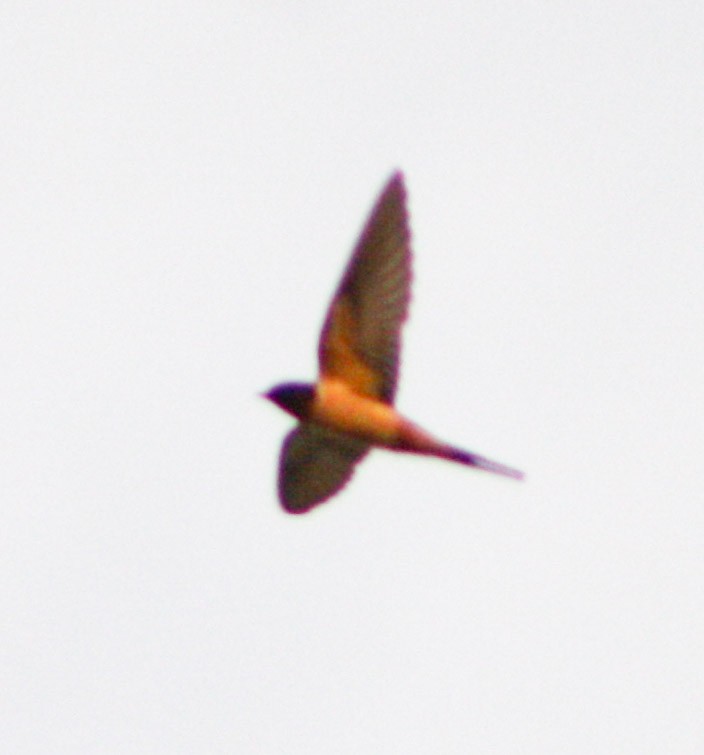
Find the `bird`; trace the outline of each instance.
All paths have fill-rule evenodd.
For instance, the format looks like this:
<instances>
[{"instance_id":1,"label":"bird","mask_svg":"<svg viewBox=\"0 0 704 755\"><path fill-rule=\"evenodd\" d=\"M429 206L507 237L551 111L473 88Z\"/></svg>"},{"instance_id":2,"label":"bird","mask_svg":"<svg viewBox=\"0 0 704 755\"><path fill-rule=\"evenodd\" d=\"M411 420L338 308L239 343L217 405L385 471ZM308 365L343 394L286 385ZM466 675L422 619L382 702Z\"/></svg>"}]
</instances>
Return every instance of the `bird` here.
<instances>
[{"instance_id":1,"label":"bird","mask_svg":"<svg viewBox=\"0 0 704 755\"><path fill-rule=\"evenodd\" d=\"M523 479L522 472L440 440L398 412L394 405L399 369L402 326L408 315L412 275L411 235L403 173L397 170L387 181L369 215L326 313L318 345L319 375L316 383L289 382L277 385L262 395L299 421L285 438L281 449L277 483L279 500L284 510L292 514L302 514L325 502L342 489L352 477L355 467L373 447L445 459L515 479Z\"/></svg>"}]
</instances>

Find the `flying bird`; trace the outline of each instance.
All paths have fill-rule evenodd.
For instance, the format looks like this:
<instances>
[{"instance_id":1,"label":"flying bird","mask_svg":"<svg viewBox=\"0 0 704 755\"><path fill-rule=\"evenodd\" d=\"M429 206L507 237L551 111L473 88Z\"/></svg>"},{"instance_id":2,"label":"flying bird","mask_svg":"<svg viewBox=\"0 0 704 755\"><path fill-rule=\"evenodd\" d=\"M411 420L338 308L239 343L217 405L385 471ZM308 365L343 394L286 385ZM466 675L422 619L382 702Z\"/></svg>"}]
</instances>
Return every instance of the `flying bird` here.
<instances>
[{"instance_id":1,"label":"flying bird","mask_svg":"<svg viewBox=\"0 0 704 755\"><path fill-rule=\"evenodd\" d=\"M394 407L399 365L401 327L407 316L410 295L412 254L403 174L397 171L387 182L371 212L327 311L318 346L319 374L316 384L286 383L273 388L263 395L297 419L299 424L285 437L281 451L278 475L278 492L283 509L292 514L304 513L333 496L349 481L358 462L374 447L437 457L521 480L522 472L443 442L401 415Z\"/></svg>"}]
</instances>

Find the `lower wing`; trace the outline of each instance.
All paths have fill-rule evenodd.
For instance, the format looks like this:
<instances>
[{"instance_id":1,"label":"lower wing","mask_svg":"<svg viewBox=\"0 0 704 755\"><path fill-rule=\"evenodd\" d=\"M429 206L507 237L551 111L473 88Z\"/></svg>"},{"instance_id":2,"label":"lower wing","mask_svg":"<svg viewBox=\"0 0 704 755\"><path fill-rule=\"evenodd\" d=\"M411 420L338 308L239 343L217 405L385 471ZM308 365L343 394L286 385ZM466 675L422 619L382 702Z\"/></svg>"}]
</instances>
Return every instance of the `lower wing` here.
<instances>
[{"instance_id":1,"label":"lower wing","mask_svg":"<svg viewBox=\"0 0 704 755\"><path fill-rule=\"evenodd\" d=\"M279 468L278 486L279 498L284 509L290 513L305 513L315 506L325 501L344 487L353 474L355 466L369 450L369 446L364 442L310 423L302 423L287 435L282 446Z\"/></svg>"}]
</instances>

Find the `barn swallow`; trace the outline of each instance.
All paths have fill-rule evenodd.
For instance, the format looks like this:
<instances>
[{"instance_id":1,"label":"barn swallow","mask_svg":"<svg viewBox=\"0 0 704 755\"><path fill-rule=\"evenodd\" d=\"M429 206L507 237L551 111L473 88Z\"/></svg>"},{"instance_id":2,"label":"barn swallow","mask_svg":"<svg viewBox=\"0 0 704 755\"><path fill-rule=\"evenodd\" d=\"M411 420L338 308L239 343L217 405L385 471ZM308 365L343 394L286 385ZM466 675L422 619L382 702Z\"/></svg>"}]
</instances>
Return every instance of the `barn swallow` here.
<instances>
[{"instance_id":1,"label":"barn swallow","mask_svg":"<svg viewBox=\"0 0 704 755\"><path fill-rule=\"evenodd\" d=\"M327 312L318 346L319 376L316 384L290 383L278 385L263 395L298 420L298 424L285 438L281 451L278 476L278 493L283 508L290 513L304 513L337 493L351 478L355 465L374 447L438 457L517 479L524 477L522 472L442 442L398 413L394 407L399 364L401 327L407 316L410 295L412 254L403 175L398 171L387 182L371 212Z\"/></svg>"}]
</instances>

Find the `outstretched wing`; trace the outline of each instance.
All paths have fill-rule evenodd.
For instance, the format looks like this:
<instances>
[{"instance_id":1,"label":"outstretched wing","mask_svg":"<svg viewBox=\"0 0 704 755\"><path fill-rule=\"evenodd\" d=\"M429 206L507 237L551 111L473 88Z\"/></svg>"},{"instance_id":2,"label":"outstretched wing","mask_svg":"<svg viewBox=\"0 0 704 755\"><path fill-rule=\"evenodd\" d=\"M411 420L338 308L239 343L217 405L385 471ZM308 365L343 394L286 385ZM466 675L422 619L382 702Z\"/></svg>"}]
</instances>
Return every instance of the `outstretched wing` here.
<instances>
[{"instance_id":1,"label":"outstretched wing","mask_svg":"<svg viewBox=\"0 0 704 755\"><path fill-rule=\"evenodd\" d=\"M338 377L359 393L391 403L395 394L399 363L401 326L406 317L410 298L411 262L410 233L406 208L406 195L401 172L393 175L383 190L369 217L327 313L319 345L319 364L322 378Z\"/></svg>"},{"instance_id":2,"label":"outstretched wing","mask_svg":"<svg viewBox=\"0 0 704 755\"><path fill-rule=\"evenodd\" d=\"M340 490L351 479L355 464L369 451L369 446L361 441L309 423L302 423L286 436L282 448L279 467L278 490L282 506L288 513L305 513L314 506L323 502Z\"/></svg>"}]
</instances>

